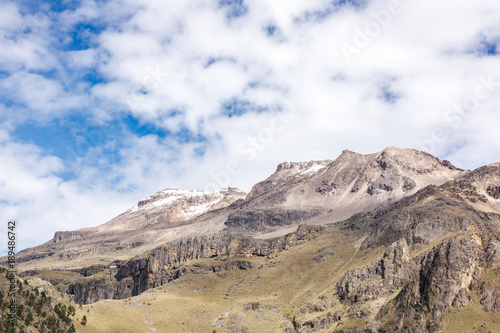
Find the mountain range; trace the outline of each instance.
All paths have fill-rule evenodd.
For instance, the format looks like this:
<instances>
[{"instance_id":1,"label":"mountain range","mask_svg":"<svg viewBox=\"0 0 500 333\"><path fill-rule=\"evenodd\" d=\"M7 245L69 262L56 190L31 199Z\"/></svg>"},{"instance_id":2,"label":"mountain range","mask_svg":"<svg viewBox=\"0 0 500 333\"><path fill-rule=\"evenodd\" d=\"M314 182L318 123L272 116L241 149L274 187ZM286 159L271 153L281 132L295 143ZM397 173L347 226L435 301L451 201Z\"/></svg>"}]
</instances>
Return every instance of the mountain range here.
<instances>
[{"instance_id":1,"label":"mountain range","mask_svg":"<svg viewBox=\"0 0 500 333\"><path fill-rule=\"evenodd\" d=\"M346 150L335 160L280 163L273 174L246 193L234 187L212 191L165 189L140 200L135 206L102 225L73 231L57 231L52 240L16 254L21 278L32 283L45 283L71 297L79 316L86 312L87 324L74 324L77 332L348 332L498 332L500 325L500 162L472 170L463 170L422 151L389 147L380 152L366 155ZM19 324L22 328L34 331L41 327Z\"/></svg>"}]
</instances>

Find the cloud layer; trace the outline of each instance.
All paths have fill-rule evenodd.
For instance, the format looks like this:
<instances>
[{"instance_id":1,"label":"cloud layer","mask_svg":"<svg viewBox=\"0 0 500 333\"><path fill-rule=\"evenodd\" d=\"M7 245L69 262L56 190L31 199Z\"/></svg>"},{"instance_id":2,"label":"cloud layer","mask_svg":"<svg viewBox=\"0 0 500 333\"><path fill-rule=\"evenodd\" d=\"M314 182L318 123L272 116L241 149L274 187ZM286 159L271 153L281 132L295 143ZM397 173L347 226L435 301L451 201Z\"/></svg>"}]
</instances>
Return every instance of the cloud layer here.
<instances>
[{"instance_id":1,"label":"cloud layer","mask_svg":"<svg viewBox=\"0 0 500 333\"><path fill-rule=\"evenodd\" d=\"M333 159L345 148L368 154L392 145L426 150L465 169L500 160L500 140L498 134L500 95L499 47L500 39L500 10L494 0L480 0L476 2L395 0L354 1L294 0L98 1L84 0L36 5L30 2L3 2L0 6L0 220L18 218L20 247L32 246L49 239L56 230L66 230L101 224L150 193L167 187L208 189L230 185L249 190L251 185L272 173L278 163L287 160Z\"/></svg>"}]
</instances>

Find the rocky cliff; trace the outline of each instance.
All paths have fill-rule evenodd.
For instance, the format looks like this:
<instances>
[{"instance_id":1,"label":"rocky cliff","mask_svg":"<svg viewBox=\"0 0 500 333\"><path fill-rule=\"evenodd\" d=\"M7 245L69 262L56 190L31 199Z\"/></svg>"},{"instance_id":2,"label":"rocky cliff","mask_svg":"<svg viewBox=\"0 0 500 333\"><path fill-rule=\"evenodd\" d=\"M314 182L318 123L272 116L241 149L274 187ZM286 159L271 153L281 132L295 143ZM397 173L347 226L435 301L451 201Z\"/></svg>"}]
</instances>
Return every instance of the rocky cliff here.
<instances>
[{"instance_id":1,"label":"rocky cliff","mask_svg":"<svg viewBox=\"0 0 500 333\"><path fill-rule=\"evenodd\" d=\"M353 303L364 302L386 296L390 294L410 281L415 270L415 265L411 260L409 249L406 241L403 237L402 239L390 245L386 250L383 256L378 259L369 266L359 269L349 270L336 285L336 291L342 301Z\"/></svg>"},{"instance_id":2,"label":"rocky cliff","mask_svg":"<svg viewBox=\"0 0 500 333\"><path fill-rule=\"evenodd\" d=\"M301 224L320 214L322 212L313 209L309 210L277 209L278 210L269 209L265 210L249 209L241 209L229 214L225 223L224 224L232 230L237 230L243 232L247 232L262 233L290 226L296 224Z\"/></svg>"},{"instance_id":3,"label":"rocky cliff","mask_svg":"<svg viewBox=\"0 0 500 333\"><path fill-rule=\"evenodd\" d=\"M261 240L247 237L238 234L226 233L188 237L169 243L127 261L116 261L106 267L100 266L95 266L72 271L82 275L78 278L66 281L52 279L51 283L64 285L65 291L74 296L75 302L86 304L96 302L102 299L122 299L141 294L146 290L163 285L186 274L200 274L206 272L215 272L223 270L248 269L253 268L253 264L243 259L255 256L266 256L283 251L293 246L312 240L324 230L322 226L301 226L295 232L282 237ZM210 266L196 265L188 269L184 265L193 259L213 258L222 259L240 258L239 260L223 261L219 264ZM44 271L25 271L22 276L37 276Z\"/></svg>"},{"instance_id":4,"label":"rocky cliff","mask_svg":"<svg viewBox=\"0 0 500 333\"><path fill-rule=\"evenodd\" d=\"M371 331L398 332L439 332L446 327L444 315L450 307L461 309L473 301L473 292L481 296L481 303L485 311L498 311L497 289L485 287L484 280L485 272L500 262L500 238L497 231L500 224L500 214L482 211L477 208L491 209L498 206L498 201L493 197L487 197L483 194L491 184L500 180L497 167L479 168L464 177L438 187L430 186L386 209L357 215L345 222L342 227L367 235L360 249L368 249L390 244L383 256L368 266L347 272L336 286L337 296L350 307L348 311L355 312L367 302L378 301L385 305L360 314L365 320L364 329ZM418 253L433 243L437 245L411 259L409 250ZM384 299L391 295L396 296L386 304Z\"/></svg>"}]
</instances>

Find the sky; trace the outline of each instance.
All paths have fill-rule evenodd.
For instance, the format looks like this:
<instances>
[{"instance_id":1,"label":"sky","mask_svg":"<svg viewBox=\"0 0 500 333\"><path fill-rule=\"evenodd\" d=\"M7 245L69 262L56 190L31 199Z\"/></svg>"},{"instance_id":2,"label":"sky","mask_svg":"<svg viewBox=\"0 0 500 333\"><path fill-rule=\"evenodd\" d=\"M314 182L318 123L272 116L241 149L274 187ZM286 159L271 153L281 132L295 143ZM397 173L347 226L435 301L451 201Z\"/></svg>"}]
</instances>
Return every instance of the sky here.
<instances>
[{"instance_id":1,"label":"sky","mask_svg":"<svg viewBox=\"0 0 500 333\"><path fill-rule=\"evenodd\" d=\"M467 170L500 161L500 53L500 7L497 0L419 0L191 0L94 0L16 1L0 0L0 226L0 254L7 250L7 221L17 220L17 250L47 242L56 231L100 225L134 205L139 199L165 188L212 190L230 185L249 192L253 184L272 174L280 162L334 159L345 149L368 154L393 146L424 150Z\"/></svg>"}]
</instances>

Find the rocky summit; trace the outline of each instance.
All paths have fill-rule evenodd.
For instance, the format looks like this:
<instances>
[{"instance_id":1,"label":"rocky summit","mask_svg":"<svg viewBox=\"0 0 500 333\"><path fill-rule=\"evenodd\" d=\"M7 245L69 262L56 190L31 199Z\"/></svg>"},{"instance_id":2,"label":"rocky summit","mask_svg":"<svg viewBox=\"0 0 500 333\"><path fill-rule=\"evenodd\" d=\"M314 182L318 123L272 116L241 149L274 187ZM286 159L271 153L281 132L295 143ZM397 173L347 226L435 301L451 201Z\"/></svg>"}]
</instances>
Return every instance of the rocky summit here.
<instances>
[{"instance_id":1,"label":"rocky summit","mask_svg":"<svg viewBox=\"0 0 500 333\"><path fill-rule=\"evenodd\" d=\"M425 152L389 147L378 153L364 155L347 150L334 160L280 163L274 174L254 186L248 194L233 187L212 192L167 189L148 196L114 219L97 227L57 232L51 241L19 253L20 284L44 283L60 293L65 305L77 309L76 316L86 314L86 322L72 325L77 332L410 332L498 332L500 325L500 163L493 163L471 171L458 168ZM33 331L45 323L41 314L39 319L18 326Z\"/></svg>"}]
</instances>

